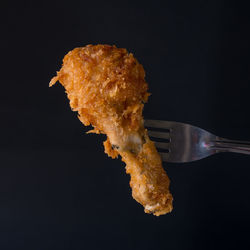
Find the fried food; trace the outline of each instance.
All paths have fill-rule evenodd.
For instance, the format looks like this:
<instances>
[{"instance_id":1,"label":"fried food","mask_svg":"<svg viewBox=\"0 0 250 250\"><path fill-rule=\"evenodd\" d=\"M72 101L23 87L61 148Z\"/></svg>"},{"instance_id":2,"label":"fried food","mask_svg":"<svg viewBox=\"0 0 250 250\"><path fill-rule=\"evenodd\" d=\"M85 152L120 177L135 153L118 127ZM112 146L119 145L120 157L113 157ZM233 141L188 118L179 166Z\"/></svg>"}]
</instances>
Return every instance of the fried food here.
<instances>
[{"instance_id":1,"label":"fried food","mask_svg":"<svg viewBox=\"0 0 250 250\"><path fill-rule=\"evenodd\" d=\"M65 88L72 110L78 112L80 121L86 126L92 125L94 130L88 131L94 133L102 133L107 135L107 139L104 143L105 152L111 157L116 158L119 154L126 165L126 172L131 175L130 185L132 189L132 195L135 200L144 206L146 213L152 213L158 216L172 211L172 196L169 190L169 180L162 166L161 159L153 143L149 138L143 124L143 118L142 113L144 105L148 98L148 86L144 79L145 73L143 68L134 57L131 53L129 54L126 49L120 49L115 46L105 45L87 45L87 46L73 49L64 58L62 67L55 77L51 79L50 86L59 81Z\"/></svg>"}]
</instances>

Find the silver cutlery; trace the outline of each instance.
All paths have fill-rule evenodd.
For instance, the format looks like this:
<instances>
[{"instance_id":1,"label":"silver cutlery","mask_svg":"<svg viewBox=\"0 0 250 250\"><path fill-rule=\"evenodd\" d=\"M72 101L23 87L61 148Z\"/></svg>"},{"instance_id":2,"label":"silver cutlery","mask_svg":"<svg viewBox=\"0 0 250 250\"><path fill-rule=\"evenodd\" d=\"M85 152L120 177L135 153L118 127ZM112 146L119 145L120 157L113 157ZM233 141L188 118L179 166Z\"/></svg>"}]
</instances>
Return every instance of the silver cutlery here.
<instances>
[{"instance_id":1,"label":"silver cutlery","mask_svg":"<svg viewBox=\"0 0 250 250\"><path fill-rule=\"evenodd\" d=\"M208 132L203 129L188 124L177 122L168 121L152 120L145 120L144 123L145 127L148 128L148 134L154 142L156 147L165 152L159 152L161 156L163 161L178 163L181 163L195 161L209 156L217 153L226 152L230 152L246 154L250 154L250 142L246 141L232 140L219 137Z\"/></svg>"}]
</instances>

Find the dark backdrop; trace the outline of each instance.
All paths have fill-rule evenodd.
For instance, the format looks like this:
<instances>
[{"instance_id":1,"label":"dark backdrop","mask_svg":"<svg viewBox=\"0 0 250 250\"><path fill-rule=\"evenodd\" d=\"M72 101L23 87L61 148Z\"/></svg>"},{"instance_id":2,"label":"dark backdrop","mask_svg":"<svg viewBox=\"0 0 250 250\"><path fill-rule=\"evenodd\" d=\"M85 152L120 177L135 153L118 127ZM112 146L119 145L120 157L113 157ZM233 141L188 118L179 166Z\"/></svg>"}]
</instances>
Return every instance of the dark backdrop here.
<instances>
[{"instance_id":1,"label":"dark backdrop","mask_svg":"<svg viewBox=\"0 0 250 250\"><path fill-rule=\"evenodd\" d=\"M189 164L163 164L171 180L171 188L174 198L174 209L172 213L160 217L144 214L142 206L132 199L129 184L129 176L125 174L124 163L107 157L103 152L103 136L84 134L87 130L70 109L63 88L59 85L48 88L49 80L61 66L63 56L74 47L100 43L112 44L126 48L135 55L144 66L152 95L145 107L144 117L149 118L181 121L202 127L218 135L235 139L250 140L249 96L250 92L249 81L249 9L245 1L158 1L136 3L138 2L78 1L39 2L9 1L1 4L1 44L0 145L0 249L30 249L34 250L55 249L242 249L249 249L250 199L250 157L236 154L222 154Z\"/></svg>"}]
</instances>

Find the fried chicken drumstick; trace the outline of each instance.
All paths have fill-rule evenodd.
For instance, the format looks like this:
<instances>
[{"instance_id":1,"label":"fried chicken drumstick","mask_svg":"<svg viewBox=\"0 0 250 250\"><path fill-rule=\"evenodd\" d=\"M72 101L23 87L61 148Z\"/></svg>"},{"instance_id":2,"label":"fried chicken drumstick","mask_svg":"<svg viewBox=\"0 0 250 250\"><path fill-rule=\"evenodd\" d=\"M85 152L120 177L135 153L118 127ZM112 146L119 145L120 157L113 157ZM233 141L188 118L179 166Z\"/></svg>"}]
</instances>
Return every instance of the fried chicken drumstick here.
<instances>
[{"instance_id":1,"label":"fried chicken drumstick","mask_svg":"<svg viewBox=\"0 0 250 250\"><path fill-rule=\"evenodd\" d=\"M126 49L120 49L115 46L103 45L88 45L84 47L76 48L68 53L63 60L63 66L56 76L51 79L50 86L59 81L65 88L72 110L78 112L80 121L86 126L92 125L94 129L88 132L107 134L107 139L104 143L105 152L111 157L116 158L119 154L126 165L126 172L131 175L130 185L132 189L132 195L135 200L144 206L146 213L152 213L158 216L172 211L172 196L169 190L169 185L170 181L162 167L161 159L153 143L149 138L143 124L142 110L149 95L148 91L148 86L144 79L145 73L143 68L134 57L131 53L129 54Z\"/></svg>"}]
</instances>

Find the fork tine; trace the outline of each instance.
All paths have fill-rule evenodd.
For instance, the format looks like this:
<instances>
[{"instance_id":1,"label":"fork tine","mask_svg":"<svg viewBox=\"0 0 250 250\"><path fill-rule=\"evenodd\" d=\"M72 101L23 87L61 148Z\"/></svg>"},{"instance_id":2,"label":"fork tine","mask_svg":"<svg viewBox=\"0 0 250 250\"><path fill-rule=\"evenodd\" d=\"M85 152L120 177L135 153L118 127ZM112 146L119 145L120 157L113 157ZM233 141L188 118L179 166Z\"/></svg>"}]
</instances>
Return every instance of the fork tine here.
<instances>
[{"instance_id":1,"label":"fork tine","mask_svg":"<svg viewBox=\"0 0 250 250\"><path fill-rule=\"evenodd\" d=\"M168 162L169 160L169 155L170 157L169 153L167 153L159 152L159 153L161 157L162 161Z\"/></svg>"},{"instance_id":2,"label":"fork tine","mask_svg":"<svg viewBox=\"0 0 250 250\"><path fill-rule=\"evenodd\" d=\"M171 128L173 124L173 122L166 121L156 120L145 120L144 123L145 126L148 127L156 128L169 129L167 130L171 129Z\"/></svg>"},{"instance_id":3,"label":"fork tine","mask_svg":"<svg viewBox=\"0 0 250 250\"><path fill-rule=\"evenodd\" d=\"M169 149L170 143L160 142L153 141L156 147L160 149Z\"/></svg>"},{"instance_id":4,"label":"fork tine","mask_svg":"<svg viewBox=\"0 0 250 250\"><path fill-rule=\"evenodd\" d=\"M161 132L148 130L148 135L151 137L157 138L168 139L170 138L170 136L169 132Z\"/></svg>"}]
</instances>

